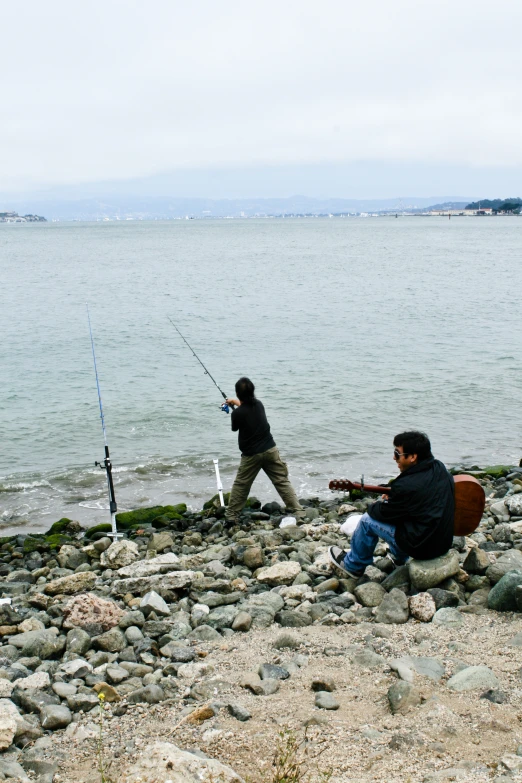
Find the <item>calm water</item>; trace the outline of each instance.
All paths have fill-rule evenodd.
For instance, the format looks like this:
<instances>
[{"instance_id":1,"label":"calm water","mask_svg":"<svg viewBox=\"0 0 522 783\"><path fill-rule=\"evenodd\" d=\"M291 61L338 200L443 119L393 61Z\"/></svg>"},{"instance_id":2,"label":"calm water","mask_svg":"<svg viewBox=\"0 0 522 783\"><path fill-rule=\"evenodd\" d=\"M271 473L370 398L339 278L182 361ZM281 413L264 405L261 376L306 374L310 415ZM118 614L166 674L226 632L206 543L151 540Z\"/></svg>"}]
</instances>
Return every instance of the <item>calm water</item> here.
<instances>
[{"instance_id":1,"label":"calm water","mask_svg":"<svg viewBox=\"0 0 522 783\"><path fill-rule=\"evenodd\" d=\"M219 458L226 490L230 487L238 457L236 436L230 432L230 418L219 411L220 395L167 320L171 315L221 386L230 395L239 375L251 376L265 405L276 441L290 465L291 476L300 494L327 494L327 479L339 476L377 478L393 475L392 435L405 428L421 428L430 434L435 454L448 464L517 462L522 454L520 425L522 346L520 315L522 218L497 218L336 219L185 221L138 223L0 225L1 308L0 467L0 513L3 529L43 529L63 514L89 524L108 520L105 475L92 464L104 454L85 303L89 302L109 443L116 470L116 491L120 509L185 500L195 508L216 490L212 458ZM260 477L252 490L264 500L276 497L268 481Z\"/></svg>"}]
</instances>

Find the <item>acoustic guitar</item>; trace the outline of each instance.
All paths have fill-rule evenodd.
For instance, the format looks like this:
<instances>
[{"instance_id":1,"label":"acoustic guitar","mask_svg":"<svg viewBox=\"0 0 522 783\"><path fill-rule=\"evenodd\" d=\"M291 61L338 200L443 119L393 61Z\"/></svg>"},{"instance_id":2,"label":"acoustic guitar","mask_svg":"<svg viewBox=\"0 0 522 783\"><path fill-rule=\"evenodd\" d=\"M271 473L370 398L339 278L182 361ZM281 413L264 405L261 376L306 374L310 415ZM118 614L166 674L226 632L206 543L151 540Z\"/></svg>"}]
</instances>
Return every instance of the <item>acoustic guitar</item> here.
<instances>
[{"instance_id":1,"label":"acoustic guitar","mask_svg":"<svg viewBox=\"0 0 522 783\"><path fill-rule=\"evenodd\" d=\"M475 477L465 474L454 476L455 488L454 536L465 536L475 531L481 521L485 506L485 491ZM369 485L363 482L354 482L343 479L335 479L329 482L329 489L342 491L359 490L370 493L389 494L391 490L391 485Z\"/></svg>"}]
</instances>

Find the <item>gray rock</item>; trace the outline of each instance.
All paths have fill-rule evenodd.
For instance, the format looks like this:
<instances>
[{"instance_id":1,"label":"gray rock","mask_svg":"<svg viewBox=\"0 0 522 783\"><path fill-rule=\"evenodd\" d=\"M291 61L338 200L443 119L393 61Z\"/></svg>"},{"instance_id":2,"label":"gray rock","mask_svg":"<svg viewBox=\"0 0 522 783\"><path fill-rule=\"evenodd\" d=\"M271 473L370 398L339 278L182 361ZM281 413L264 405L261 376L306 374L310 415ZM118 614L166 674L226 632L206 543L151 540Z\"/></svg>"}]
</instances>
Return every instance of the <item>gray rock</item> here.
<instances>
[{"instance_id":1,"label":"gray rock","mask_svg":"<svg viewBox=\"0 0 522 783\"><path fill-rule=\"evenodd\" d=\"M259 666L258 674L261 680L270 679L277 679L282 680L286 679L290 676L288 670L282 666L278 666L273 664L264 663Z\"/></svg>"},{"instance_id":2,"label":"gray rock","mask_svg":"<svg viewBox=\"0 0 522 783\"><path fill-rule=\"evenodd\" d=\"M385 590L389 591L402 585L409 585L410 583L409 568L407 564L394 569L383 581L381 584Z\"/></svg>"},{"instance_id":3,"label":"gray rock","mask_svg":"<svg viewBox=\"0 0 522 783\"><path fill-rule=\"evenodd\" d=\"M491 534L494 542L499 543L510 543L512 540L512 530L509 524L503 523L498 525L492 530Z\"/></svg>"},{"instance_id":4,"label":"gray rock","mask_svg":"<svg viewBox=\"0 0 522 783\"><path fill-rule=\"evenodd\" d=\"M313 620L313 615L301 611L285 610L277 613L274 618L282 627L293 628L305 627L312 624ZM323 614L324 617L328 612L327 608Z\"/></svg>"},{"instance_id":5,"label":"gray rock","mask_svg":"<svg viewBox=\"0 0 522 783\"><path fill-rule=\"evenodd\" d=\"M496 562L490 565L487 569L486 574L492 584L496 584L504 575L510 571L517 570L522 570L522 554L519 550L513 549L500 555Z\"/></svg>"},{"instance_id":6,"label":"gray rock","mask_svg":"<svg viewBox=\"0 0 522 783\"><path fill-rule=\"evenodd\" d=\"M476 574L481 575L485 574L487 569L491 564L488 554L483 550L477 547L473 547L469 552L463 564L463 569L470 574Z\"/></svg>"},{"instance_id":7,"label":"gray rock","mask_svg":"<svg viewBox=\"0 0 522 783\"><path fill-rule=\"evenodd\" d=\"M44 706L57 705L60 703L60 699L55 694L51 694L36 689L23 691L21 690L15 690L12 695L12 701L16 704L21 707L24 712L31 713L39 713Z\"/></svg>"},{"instance_id":8,"label":"gray rock","mask_svg":"<svg viewBox=\"0 0 522 783\"><path fill-rule=\"evenodd\" d=\"M279 690L280 686L280 680L268 678L261 681L261 695L267 696L275 693Z\"/></svg>"},{"instance_id":9,"label":"gray rock","mask_svg":"<svg viewBox=\"0 0 522 783\"><path fill-rule=\"evenodd\" d=\"M315 706L320 709L329 710L335 710L339 709L340 705L337 699L330 692L326 691L320 691L316 693L315 700Z\"/></svg>"},{"instance_id":10,"label":"gray rock","mask_svg":"<svg viewBox=\"0 0 522 783\"><path fill-rule=\"evenodd\" d=\"M127 697L127 701L134 704L139 703L155 704L165 700L165 694L162 688L158 685L151 684L141 688L140 688L130 693Z\"/></svg>"},{"instance_id":11,"label":"gray rock","mask_svg":"<svg viewBox=\"0 0 522 783\"><path fill-rule=\"evenodd\" d=\"M429 560L416 560L412 559L408 564L410 579L413 586L419 591L423 591L436 586L446 579L458 573L460 568L458 557L455 552L450 551L445 555Z\"/></svg>"},{"instance_id":12,"label":"gray rock","mask_svg":"<svg viewBox=\"0 0 522 783\"><path fill-rule=\"evenodd\" d=\"M406 656L397 660L396 663L402 663L422 676L424 676L436 682L441 680L445 673L445 667L438 659L427 657L422 657Z\"/></svg>"},{"instance_id":13,"label":"gray rock","mask_svg":"<svg viewBox=\"0 0 522 783\"><path fill-rule=\"evenodd\" d=\"M471 666L464 669L451 677L447 684L450 689L459 692L476 690L495 689L499 687L499 681L491 670L485 665Z\"/></svg>"},{"instance_id":14,"label":"gray rock","mask_svg":"<svg viewBox=\"0 0 522 783\"><path fill-rule=\"evenodd\" d=\"M136 626L140 628L144 625L145 621L145 617L143 613L139 610L135 610L126 613L120 620L118 624L123 631L132 626Z\"/></svg>"},{"instance_id":15,"label":"gray rock","mask_svg":"<svg viewBox=\"0 0 522 783\"><path fill-rule=\"evenodd\" d=\"M198 701L204 701L217 698L221 694L229 691L231 686L230 683L224 680L216 679L210 679L197 683L191 687L190 692L191 697Z\"/></svg>"},{"instance_id":16,"label":"gray rock","mask_svg":"<svg viewBox=\"0 0 522 783\"><path fill-rule=\"evenodd\" d=\"M72 714L69 708L63 705L53 705L55 704L43 706L40 712L40 717L42 728L49 730L55 730L65 728L72 722Z\"/></svg>"},{"instance_id":17,"label":"gray rock","mask_svg":"<svg viewBox=\"0 0 522 783\"><path fill-rule=\"evenodd\" d=\"M353 654L353 662L358 665L365 668L375 668L383 666L385 659L380 655L369 649L365 648L360 650L356 650Z\"/></svg>"},{"instance_id":18,"label":"gray rock","mask_svg":"<svg viewBox=\"0 0 522 783\"><path fill-rule=\"evenodd\" d=\"M171 661L178 663L187 663L193 661L196 657L196 653L194 649L189 647L178 647L179 643L173 642L166 645L159 650L164 657L170 657Z\"/></svg>"},{"instance_id":19,"label":"gray rock","mask_svg":"<svg viewBox=\"0 0 522 783\"><path fill-rule=\"evenodd\" d=\"M78 693L75 695L67 697L67 702L69 709L73 712L77 712L82 711L86 712L99 705L98 697L92 693Z\"/></svg>"},{"instance_id":20,"label":"gray rock","mask_svg":"<svg viewBox=\"0 0 522 783\"><path fill-rule=\"evenodd\" d=\"M376 609L375 620L377 623L392 624L399 624L408 622L409 612L408 600L405 594L397 588L393 588L383 599L381 603Z\"/></svg>"},{"instance_id":21,"label":"gray rock","mask_svg":"<svg viewBox=\"0 0 522 783\"><path fill-rule=\"evenodd\" d=\"M74 696L77 692L77 687L68 683L62 682L55 682L52 686L53 691L62 699L65 699L69 696Z\"/></svg>"},{"instance_id":22,"label":"gray rock","mask_svg":"<svg viewBox=\"0 0 522 783\"><path fill-rule=\"evenodd\" d=\"M522 570L514 570L506 573L494 586L490 591L487 598L487 605L489 609L500 611L518 611L518 607L516 597L516 588L522 585Z\"/></svg>"},{"instance_id":23,"label":"gray rock","mask_svg":"<svg viewBox=\"0 0 522 783\"><path fill-rule=\"evenodd\" d=\"M276 593L269 592L253 595L244 602L242 606L242 610L248 612L252 618L252 626L255 628L266 628L273 624L276 612L280 611L284 606L284 599Z\"/></svg>"},{"instance_id":24,"label":"gray rock","mask_svg":"<svg viewBox=\"0 0 522 783\"><path fill-rule=\"evenodd\" d=\"M375 607L380 605L383 599L387 594L385 589L381 584L374 582L367 582L357 586L354 591L356 597L363 606L370 607Z\"/></svg>"},{"instance_id":25,"label":"gray rock","mask_svg":"<svg viewBox=\"0 0 522 783\"><path fill-rule=\"evenodd\" d=\"M206 624L217 630L231 627L235 618L238 613L238 609L234 606L222 606L214 609L210 612L205 621Z\"/></svg>"},{"instance_id":26,"label":"gray rock","mask_svg":"<svg viewBox=\"0 0 522 783\"><path fill-rule=\"evenodd\" d=\"M103 651L112 652L121 652L127 645L127 641L125 636L119 627L114 627L105 633L93 638L92 643L95 648Z\"/></svg>"},{"instance_id":27,"label":"gray rock","mask_svg":"<svg viewBox=\"0 0 522 783\"><path fill-rule=\"evenodd\" d=\"M242 722L246 722L252 717L250 712L243 706L234 702L230 702L227 706L228 711L233 717Z\"/></svg>"},{"instance_id":28,"label":"gray rock","mask_svg":"<svg viewBox=\"0 0 522 783\"><path fill-rule=\"evenodd\" d=\"M136 626L130 626L125 629L124 633L127 640L130 644L134 644L137 642L143 640L144 636L141 630Z\"/></svg>"},{"instance_id":29,"label":"gray rock","mask_svg":"<svg viewBox=\"0 0 522 783\"><path fill-rule=\"evenodd\" d=\"M0 771L1 779L15 778L20 783L30 783L30 779L26 774L24 769L17 761L9 759L2 759L0 762Z\"/></svg>"},{"instance_id":30,"label":"gray rock","mask_svg":"<svg viewBox=\"0 0 522 783\"><path fill-rule=\"evenodd\" d=\"M248 612L239 611L235 617L232 623L231 627L233 631L238 632L248 632L252 624L252 618Z\"/></svg>"},{"instance_id":31,"label":"gray rock","mask_svg":"<svg viewBox=\"0 0 522 783\"><path fill-rule=\"evenodd\" d=\"M446 607L437 610L432 620L433 624L451 628L459 628L463 623L463 618L460 612L454 608Z\"/></svg>"},{"instance_id":32,"label":"gray rock","mask_svg":"<svg viewBox=\"0 0 522 783\"><path fill-rule=\"evenodd\" d=\"M194 640L208 642L218 642L222 641L221 635L214 629L207 625L201 625L193 630L188 634L188 638Z\"/></svg>"},{"instance_id":33,"label":"gray rock","mask_svg":"<svg viewBox=\"0 0 522 783\"><path fill-rule=\"evenodd\" d=\"M22 657L37 657L44 660L60 653L64 650L66 643L65 637L58 635L58 628L45 629L47 630L31 631L15 635L10 637L10 644L20 649Z\"/></svg>"},{"instance_id":34,"label":"gray rock","mask_svg":"<svg viewBox=\"0 0 522 783\"><path fill-rule=\"evenodd\" d=\"M170 615L170 609L162 597L154 591L150 591L143 596L140 603L140 608L146 617L150 612L154 612L159 617L161 617Z\"/></svg>"},{"instance_id":35,"label":"gray rock","mask_svg":"<svg viewBox=\"0 0 522 783\"><path fill-rule=\"evenodd\" d=\"M105 672L106 680L109 684L114 685L118 685L125 680L129 678L129 672L125 669L118 665L114 664L110 664L107 668Z\"/></svg>"},{"instance_id":36,"label":"gray rock","mask_svg":"<svg viewBox=\"0 0 522 783\"><path fill-rule=\"evenodd\" d=\"M80 628L73 628L68 632L66 642L66 648L68 652L74 653L82 657L84 656L91 646L91 637L87 632Z\"/></svg>"},{"instance_id":37,"label":"gray rock","mask_svg":"<svg viewBox=\"0 0 522 783\"><path fill-rule=\"evenodd\" d=\"M391 712L394 714L398 713L403 714L407 713L411 708L420 704L421 700L420 693L416 687L410 683L401 680L393 684L389 689L387 694Z\"/></svg>"}]
</instances>

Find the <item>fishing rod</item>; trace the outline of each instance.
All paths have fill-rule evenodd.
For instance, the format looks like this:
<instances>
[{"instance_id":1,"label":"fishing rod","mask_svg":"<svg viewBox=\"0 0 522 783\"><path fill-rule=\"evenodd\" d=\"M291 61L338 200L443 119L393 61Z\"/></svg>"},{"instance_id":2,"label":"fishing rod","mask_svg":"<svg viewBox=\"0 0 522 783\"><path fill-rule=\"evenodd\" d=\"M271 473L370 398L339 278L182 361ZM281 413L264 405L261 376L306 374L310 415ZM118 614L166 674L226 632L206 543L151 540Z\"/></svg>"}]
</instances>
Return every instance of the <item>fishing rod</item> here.
<instances>
[{"instance_id":1,"label":"fishing rod","mask_svg":"<svg viewBox=\"0 0 522 783\"><path fill-rule=\"evenodd\" d=\"M226 402L227 396L222 390L217 383L211 374L192 348L178 328L171 318L167 316L168 319L176 330L187 346L197 360L203 368L206 375L208 375L221 394L225 401L220 407L222 411L228 414L230 409L235 409L235 406Z\"/></svg>"},{"instance_id":2,"label":"fishing rod","mask_svg":"<svg viewBox=\"0 0 522 783\"><path fill-rule=\"evenodd\" d=\"M104 460L100 462L96 461L95 466L105 469L107 478L109 501L109 505L112 529L112 533L107 534L115 540L123 536L117 530L116 521L117 503L116 503L112 473L112 464L110 458L101 396L94 343L88 304L87 307L87 312L94 366L100 411L100 415L104 439L105 449L105 456Z\"/></svg>"}]
</instances>

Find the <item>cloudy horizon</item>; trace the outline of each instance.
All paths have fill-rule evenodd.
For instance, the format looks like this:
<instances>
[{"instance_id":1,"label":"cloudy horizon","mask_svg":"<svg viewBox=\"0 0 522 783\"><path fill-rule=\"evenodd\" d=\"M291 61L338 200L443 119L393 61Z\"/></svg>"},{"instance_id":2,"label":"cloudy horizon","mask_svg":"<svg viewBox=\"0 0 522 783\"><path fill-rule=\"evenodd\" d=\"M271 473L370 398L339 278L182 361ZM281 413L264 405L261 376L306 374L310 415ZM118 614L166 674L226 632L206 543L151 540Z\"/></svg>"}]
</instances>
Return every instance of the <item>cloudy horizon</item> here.
<instances>
[{"instance_id":1,"label":"cloudy horizon","mask_svg":"<svg viewBox=\"0 0 522 783\"><path fill-rule=\"evenodd\" d=\"M221 7L203 0L196 7L156 0L148 4L94 1L82 8L57 0L46 6L27 0L22 17L15 5L4 7L0 61L6 79L2 90L3 120L0 126L0 194L75 188L86 193L93 187L162 188L175 195L221 198L303 195L356 198L458 194L487 197L517 195L522 170L520 65L518 51L522 6L507 0L500 13L486 0L441 1L435 7L401 0L391 4L379 0L367 7L332 0L319 6L307 0L247 6L234 0Z\"/></svg>"}]
</instances>

